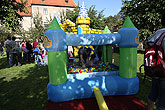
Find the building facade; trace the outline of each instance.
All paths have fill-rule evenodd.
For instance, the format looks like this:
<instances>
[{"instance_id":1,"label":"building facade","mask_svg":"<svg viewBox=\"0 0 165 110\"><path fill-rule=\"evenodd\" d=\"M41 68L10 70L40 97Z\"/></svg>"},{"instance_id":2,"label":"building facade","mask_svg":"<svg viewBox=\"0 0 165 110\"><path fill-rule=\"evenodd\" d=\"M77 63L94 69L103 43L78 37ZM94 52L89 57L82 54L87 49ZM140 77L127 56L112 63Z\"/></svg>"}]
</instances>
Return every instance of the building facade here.
<instances>
[{"instance_id":1,"label":"building facade","mask_svg":"<svg viewBox=\"0 0 165 110\"><path fill-rule=\"evenodd\" d=\"M52 18L56 16L58 13L58 17L62 11L66 12L66 10L73 10L75 6L77 6L73 0L29 0L27 1L27 5L28 9L27 7L29 13L28 14L24 13L20 13L21 16L23 16L22 25L24 29L24 30L28 30L32 25L33 27L33 17L37 15L38 14L41 18L42 16L42 22L44 27L45 25L45 28L48 24L48 21Z\"/></svg>"}]
</instances>

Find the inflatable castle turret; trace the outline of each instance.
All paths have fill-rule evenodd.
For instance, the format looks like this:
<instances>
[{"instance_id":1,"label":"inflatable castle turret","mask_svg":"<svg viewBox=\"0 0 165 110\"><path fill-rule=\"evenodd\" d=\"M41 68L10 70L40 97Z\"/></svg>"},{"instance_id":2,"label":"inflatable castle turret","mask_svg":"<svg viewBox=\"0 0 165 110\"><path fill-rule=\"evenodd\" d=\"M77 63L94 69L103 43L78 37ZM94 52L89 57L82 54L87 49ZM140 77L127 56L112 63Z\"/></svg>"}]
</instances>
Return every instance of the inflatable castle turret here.
<instances>
[{"instance_id":1,"label":"inflatable castle turret","mask_svg":"<svg viewBox=\"0 0 165 110\"><path fill-rule=\"evenodd\" d=\"M71 28L71 32L66 32L67 35L74 34L102 34L103 32L102 30L96 29L91 29L89 26L91 22L90 23L90 18L88 16L87 10L83 1L81 8L80 6L80 11L78 16L76 20L76 23L73 22L68 19L62 24L61 23L58 18L60 17L56 16L56 18L59 22L59 24L62 28L64 31L65 31L68 26Z\"/></svg>"},{"instance_id":2,"label":"inflatable castle turret","mask_svg":"<svg viewBox=\"0 0 165 110\"><path fill-rule=\"evenodd\" d=\"M78 34L90 34L89 28L90 22L90 18L88 16L86 8L84 4L84 2L83 2L81 7L80 10L79 14L76 20L76 24L78 25Z\"/></svg>"}]
</instances>

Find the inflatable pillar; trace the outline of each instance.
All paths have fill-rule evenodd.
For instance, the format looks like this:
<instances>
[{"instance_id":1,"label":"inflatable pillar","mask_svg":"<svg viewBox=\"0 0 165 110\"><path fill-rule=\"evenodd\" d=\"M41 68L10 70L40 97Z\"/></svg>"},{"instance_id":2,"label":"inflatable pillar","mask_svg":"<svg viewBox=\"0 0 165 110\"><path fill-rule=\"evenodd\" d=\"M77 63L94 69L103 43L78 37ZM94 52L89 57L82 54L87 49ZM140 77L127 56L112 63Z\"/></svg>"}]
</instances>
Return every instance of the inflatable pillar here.
<instances>
[{"instance_id":1,"label":"inflatable pillar","mask_svg":"<svg viewBox=\"0 0 165 110\"><path fill-rule=\"evenodd\" d=\"M45 48L48 52L48 61L49 77L49 83L55 85L64 84L67 80L67 71L66 67L67 61L67 53L66 48L67 50L66 39L66 33L62 30L57 21L56 18L54 18L48 29L44 34L44 46Z\"/></svg>"},{"instance_id":2,"label":"inflatable pillar","mask_svg":"<svg viewBox=\"0 0 165 110\"><path fill-rule=\"evenodd\" d=\"M138 35L139 31L138 30L134 25L130 19L131 18L127 17L122 27L119 31L119 32L121 36L121 40L119 45L120 49L120 61L119 74L121 77L128 78L133 78L137 76L137 49L138 43L137 38L138 40Z\"/></svg>"},{"instance_id":3,"label":"inflatable pillar","mask_svg":"<svg viewBox=\"0 0 165 110\"><path fill-rule=\"evenodd\" d=\"M112 63L112 46L110 45L107 45L103 46L103 56L102 54L103 57L103 61L106 62ZM107 33L111 33L111 32L108 27L107 25L104 29L103 34Z\"/></svg>"}]
</instances>

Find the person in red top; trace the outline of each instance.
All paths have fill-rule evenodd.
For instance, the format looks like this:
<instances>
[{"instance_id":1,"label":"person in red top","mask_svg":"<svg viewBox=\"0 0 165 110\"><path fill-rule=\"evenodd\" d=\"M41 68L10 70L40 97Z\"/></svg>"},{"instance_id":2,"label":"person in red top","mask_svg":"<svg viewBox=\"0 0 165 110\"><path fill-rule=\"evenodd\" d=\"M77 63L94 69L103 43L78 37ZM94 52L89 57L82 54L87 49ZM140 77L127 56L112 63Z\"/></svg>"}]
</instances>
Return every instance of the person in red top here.
<instances>
[{"instance_id":1,"label":"person in red top","mask_svg":"<svg viewBox=\"0 0 165 110\"><path fill-rule=\"evenodd\" d=\"M165 77L152 77L152 87L148 96L148 102L147 107L148 109L146 110L153 110L155 103L157 106L157 110L165 110ZM157 30L157 31L152 35L157 36L153 38L155 38L159 35L160 37L162 36L164 37L163 39L162 43L163 51L163 55L165 55L165 37L164 35L165 31L165 13L162 13L162 20L161 18L162 29ZM164 68L164 63L165 63L163 59L163 66ZM165 56L162 57L165 58ZM163 72L164 74L164 71Z\"/></svg>"},{"instance_id":2,"label":"person in red top","mask_svg":"<svg viewBox=\"0 0 165 110\"><path fill-rule=\"evenodd\" d=\"M35 49L38 44L38 39L35 39L34 43L33 44L33 48Z\"/></svg>"}]
</instances>

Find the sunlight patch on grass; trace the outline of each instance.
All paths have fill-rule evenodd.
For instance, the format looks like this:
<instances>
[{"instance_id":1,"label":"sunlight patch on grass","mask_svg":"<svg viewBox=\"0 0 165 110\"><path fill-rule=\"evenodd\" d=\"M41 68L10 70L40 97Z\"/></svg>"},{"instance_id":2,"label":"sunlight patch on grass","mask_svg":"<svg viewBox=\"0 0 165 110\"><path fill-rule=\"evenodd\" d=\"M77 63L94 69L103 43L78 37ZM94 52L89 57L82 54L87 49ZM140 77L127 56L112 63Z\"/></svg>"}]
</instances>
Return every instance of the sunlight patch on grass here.
<instances>
[{"instance_id":1,"label":"sunlight patch on grass","mask_svg":"<svg viewBox=\"0 0 165 110\"><path fill-rule=\"evenodd\" d=\"M41 76L40 79L46 79L48 77L44 76Z\"/></svg>"},{"instance_id":2,"label":"sunlight patch on grass","mask_svg":"<svg viewBox=\"0 0 165 110\"><path fill-rule=\"evenodd\" d=\"M30 99L34 97L34 95L28 95L27 98L31 98Z\"/></svg>"},{"instance_id":3,"label":"sunlight patch on grass","mask_svg":"<svg viewBox=\"0 0 165 110\"><path fill-rule=\"evenodd\" d=\"M25 78L31 73L29 73L27 72L29 68L31 68L35 66L35 64L25 64L27 65L23 65L19 67L20 66L13 67L2 69L0 71L0 78L2 78L3 76L4 80L8 81L12 81L14 78L14 80L20 78L24 79Z\"/></svg>"},{"instance_id":4,"label":"sunlight patch on grass","mask_svg":"<svg viewBox=\"0 0 165 110\"><path fill-rule=\"evenodd\" d=\"M119 53L113 53L112 58L113 60L114 58L114 63L112 63L118 66L119 66L120 61L120 57Z\"/></svg>"}]
</instances>

